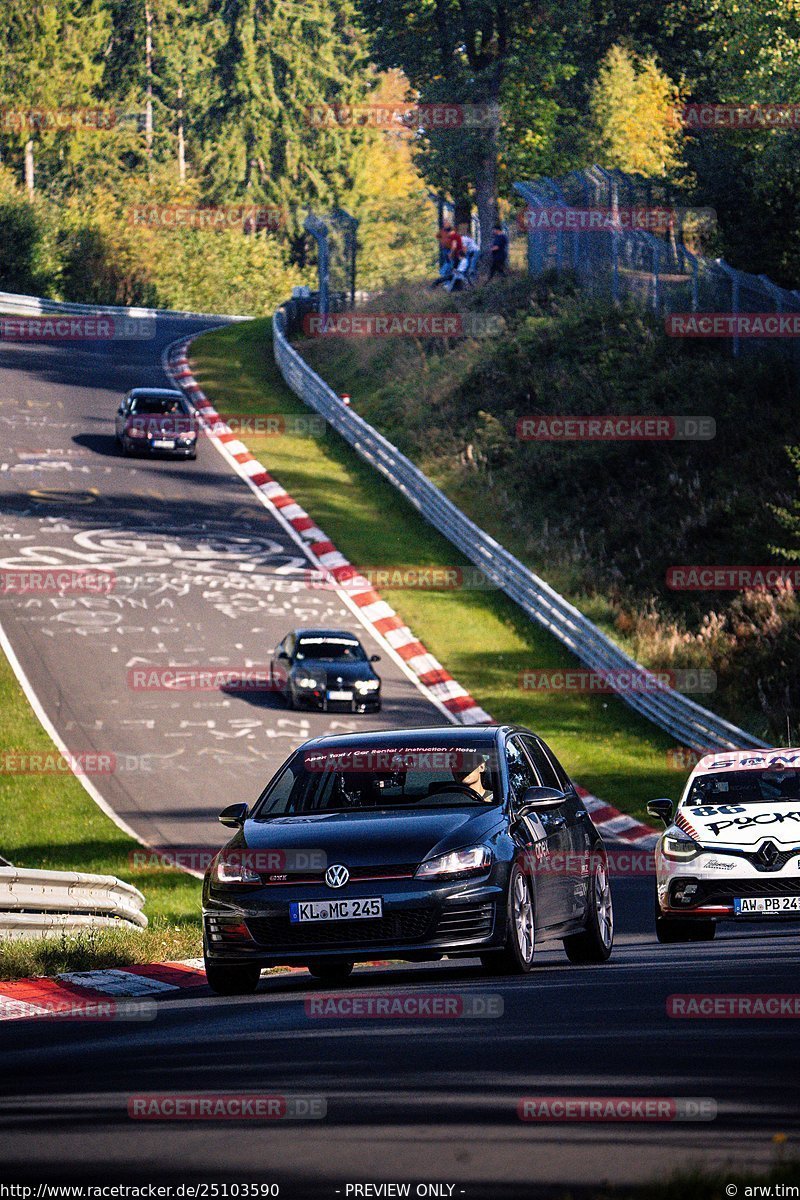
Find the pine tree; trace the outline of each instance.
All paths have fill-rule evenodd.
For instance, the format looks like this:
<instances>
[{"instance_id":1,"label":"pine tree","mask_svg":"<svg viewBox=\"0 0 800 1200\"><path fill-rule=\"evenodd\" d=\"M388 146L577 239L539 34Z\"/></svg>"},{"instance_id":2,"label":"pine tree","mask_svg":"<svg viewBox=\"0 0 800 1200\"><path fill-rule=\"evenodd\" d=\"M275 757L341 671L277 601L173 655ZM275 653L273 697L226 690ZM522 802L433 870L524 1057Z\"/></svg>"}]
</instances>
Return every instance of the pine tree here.
<instances>
[{"instance_id":1,"label":"pine tree","mask_svg":"<svg viewBox=\"0 0 800 1200\"><path fill-rule=\"evenodd\" d=\"M103 73L102 49L108 34L109 18L101 0L41 0L37 5L7 5L0 16L0 103L6 114L0 132L4 160L24 175L29 194L33 194L39 181L48 189L62 189L80 170L81 160L93 153L106 134L81 125L81 117L71 124L66 115L69 110L87 109L96 105L96 90ZM36 120L26 116L34 111L43 114Z\"/></svg>"},{"instance_id":2,"label":"pine tree","mask_svg":"<svg viewBox=\"0 0 800 1200\"><path fill-rule=\"evenodd\" d=\"M301 225L307 208L326 210L338 204L352 179L352 153L362 138L358 130L334 121L317 123L314 114L325 114L334 105L351 104L366 93L367 79L362 35L355 25L349 0L225 0L222 16L227 36L216 67L216 100L209 113L210 152L207 168L207 184L210 194L241 197L251 202L275 206L283 214L295 261L303 262L305 241Z\"/></svg>"}]
</instances>

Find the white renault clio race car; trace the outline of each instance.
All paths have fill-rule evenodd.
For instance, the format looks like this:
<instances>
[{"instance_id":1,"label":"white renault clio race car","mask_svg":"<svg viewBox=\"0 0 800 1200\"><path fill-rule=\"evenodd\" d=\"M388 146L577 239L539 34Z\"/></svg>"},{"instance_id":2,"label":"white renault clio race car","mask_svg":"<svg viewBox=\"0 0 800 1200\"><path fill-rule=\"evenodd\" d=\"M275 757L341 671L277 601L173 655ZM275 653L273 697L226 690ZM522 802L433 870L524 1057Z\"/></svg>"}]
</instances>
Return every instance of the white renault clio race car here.
<instances>
[{"instance_id":1,"label":"white renault clio race car","mask_svg":"<svg viewBox=\"0 0 800 1200\"><path fill-rule=\"evenodd\" d=\"M694 769L675 813L671 800L655 800L648 805L648 813L663 820L667 827L656 846L656 931L660 943L712 940L718 920L756 920L790 918L800 921L800 749L771 750L718 752L705 756Z\"/></svg>"}]
</instances>

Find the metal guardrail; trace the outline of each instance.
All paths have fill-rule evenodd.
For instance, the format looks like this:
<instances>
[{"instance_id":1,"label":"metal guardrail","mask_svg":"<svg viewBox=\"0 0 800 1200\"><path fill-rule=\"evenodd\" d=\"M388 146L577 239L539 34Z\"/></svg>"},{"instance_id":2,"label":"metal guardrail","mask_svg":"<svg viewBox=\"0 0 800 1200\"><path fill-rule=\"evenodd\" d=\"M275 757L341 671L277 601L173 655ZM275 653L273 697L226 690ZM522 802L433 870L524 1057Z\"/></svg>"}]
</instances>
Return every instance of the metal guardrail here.
<instances>
[{"instance_id":1,"label":"metal guardrail","mask_svg":"<svg viewBox=\"0 0 800 1200\"><path fill-rule=\"evenodd\" d=\"M336 393L319 377L288 342L286 316L282 307L273 317L273 343L275 359L286 383L299 398L322 416L371 465L393 484L433 527L441 533L494 584L519 605L528 616L549 631L587 667L612 676L634 672L647 682L646 690L619 690L619 695L630 707L689 747L698 750L765 747L766 743L710 712L686 696L659 685L655 677L628 655L564 598L469 519L410 460L348 406L343 405Z\"/></svg>"},{"instance_id":2,"label":"metal guardrail","mask_svg":"<svg viewBox=\"0 0 800 1200\"><path fill-rule=\"evenodd\" d=\"M122 927L144 928L149 923L142 910L146 898L137 888L112 876L66 871L51 871L8 866L0 868L0 938L41 936L51 932L74 931L89 927Z\"/></svg>"},{"instance_id":3,"label":"metal guardrail","mask_svg":"<svg viewBox=\"0 0 800 1200\"><path fill-rule=\"evenodd\" d=\"M232 315L160 309L137 306L96 305L57 301L39 297L0 291L0 312L23 316L58 315L117 316L131 319L160 317L178 319L212 319L228 321L241 321L254 319L250 316Z\"/></svg>"}]
</instances>

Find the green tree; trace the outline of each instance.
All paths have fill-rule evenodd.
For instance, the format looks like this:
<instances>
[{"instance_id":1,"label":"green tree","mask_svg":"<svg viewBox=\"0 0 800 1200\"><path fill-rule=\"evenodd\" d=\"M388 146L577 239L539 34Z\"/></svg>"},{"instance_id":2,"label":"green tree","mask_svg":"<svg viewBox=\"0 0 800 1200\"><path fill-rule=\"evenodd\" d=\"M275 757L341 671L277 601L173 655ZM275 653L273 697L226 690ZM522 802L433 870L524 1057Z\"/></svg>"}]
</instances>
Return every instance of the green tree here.
<instances>
[{"instance_id":1,"label":"green tree","mask_svg":"<svg viewBox=\"0 0 800 1200\"><path fill-rule=\"evenodd\" d=\"M780 524L795 544L788 547L769 546L770 552L780 556L791 562L800 562L800 498L793 498L788 507L774 505L770 506ZM793 467L797 474L798 485L800 489L800 446L786 446L786 452Z\"/></svg>"},{"instance_id":2,"label":"green tree","mask_svg":"<svg viewBox=\"0 0 800 1200\"><path fill-rule=\"evenodd\" d=\"M306 242L302 226L305 209L325 210L337 205L352 181L352 155L362 136L359 130L331 118L331 105L352 104L366 95L368 80L364 42L348 0L225 0L222 12L226 38L217 62L215 76L216 96L209 114L209 152L206 167L206 185L211 196L235 196L277 207L284 213L294 261L304 263Z\"/></svg>"},{"instance_id":3,"label":"green tree","mask_svg":"<svg viewBox=\"0 0 800 1200\"><path fill-rule=\"evenodd\" d=\"M423 103L436 102L477 106L483 115L479 125L457 129L426 132L423 138L422 166L427 178L436 186L448 188L458 205L467 190L475 194L483 244L488 245L497 215L503 100L514 102L507 89L523 63L533 90L540 83L540 74L552 78L552 65L549 61L542 72L541 49L549 56L553 44L542 31L558 35L562 28L561 7L548 0L521 0L511 5L505 0L361 0L361 7L373 38L373 53L384 68L401 67Z\"/></svg>"},{"instance_id":4,"label":"green tree","mask_svg":"<svg viewBox=\"0 0 800 1200\"><path fill-rule=\"evenodd\" d=\"M109 30L109 16L101 0L40 0L35 4L13 4L5 6L0 13L0 105L8 113L21 115L7 116L0 129L3 160L18 170L32 196L38 183L51 190L76 177L83 159L97 152L97 145L106 133L67 122L65 110L90 108L96 104L97 87L104 72L102 52ZM38 119L24 116L34 110L42 114Z\"/></svg>"}]
</instances>

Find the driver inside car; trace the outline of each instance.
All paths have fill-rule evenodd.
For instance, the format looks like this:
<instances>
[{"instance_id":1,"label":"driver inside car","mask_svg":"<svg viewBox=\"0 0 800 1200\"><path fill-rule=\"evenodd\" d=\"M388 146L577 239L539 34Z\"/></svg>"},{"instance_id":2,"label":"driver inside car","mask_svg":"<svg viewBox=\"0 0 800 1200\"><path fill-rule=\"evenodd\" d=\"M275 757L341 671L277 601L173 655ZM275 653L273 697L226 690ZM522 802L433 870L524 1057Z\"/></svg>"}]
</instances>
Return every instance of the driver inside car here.
<instances>
[{"instance_id":1,"label":"driver inside car","mask_svg":"<svg viewBox=\"0 0 800 1200\"><path fill-rule=\"evenodd\" d=\"M480 761L473 767L453 771L455 782L472 789L480 800L491 804L494 795L491 790L485 787L485 777L486 765L485 761Z\"/></svg>"}]
</instances>

